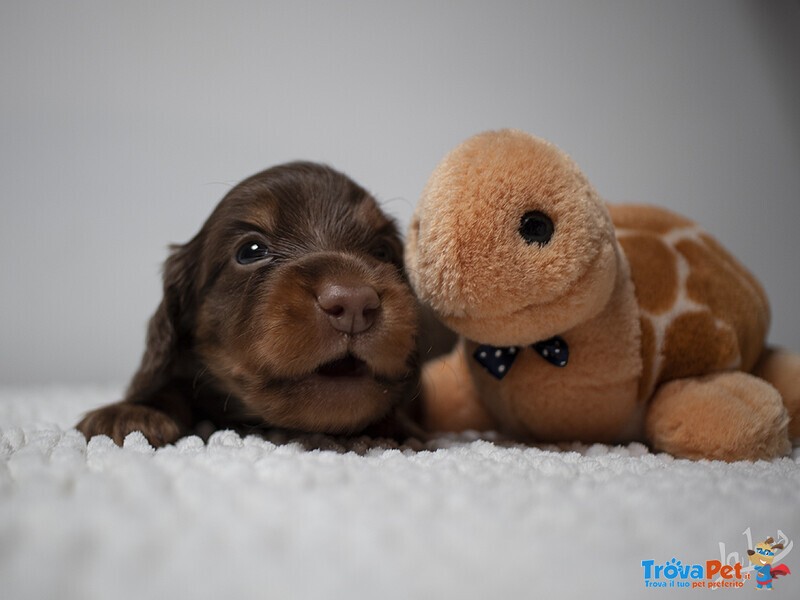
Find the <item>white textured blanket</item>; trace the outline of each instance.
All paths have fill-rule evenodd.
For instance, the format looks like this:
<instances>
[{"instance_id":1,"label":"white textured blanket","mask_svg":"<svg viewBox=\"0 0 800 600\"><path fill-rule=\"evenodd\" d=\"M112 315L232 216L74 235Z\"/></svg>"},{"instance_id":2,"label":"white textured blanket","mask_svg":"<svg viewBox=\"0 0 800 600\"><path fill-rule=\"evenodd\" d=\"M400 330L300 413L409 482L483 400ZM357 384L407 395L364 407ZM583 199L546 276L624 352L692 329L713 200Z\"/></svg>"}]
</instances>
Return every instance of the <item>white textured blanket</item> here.
<instances>
[{"instance_id":1,"label":"white textured blanket","mask_svg":"<svg viewBox=\"0 0 800 600\"><path fill-rule=\"evenodd\" d=\"M425 451L372 448L363 453L307 450L297 443L281 444L219 431L206 443L191 437L155 452L140 434L131 434L122 449L102 437L88 444L70 427L83 411L119 397L119 389L73 388L0 390L0 595L1 599L246 598L635 598L654 593L648 586L667 585L665 593L700 592L710 586L726 586L719 595L743 598L756 596L754 571L748 569L747 546L769 536L786 538L777 559L794 573L774 580L773 597L800 598L800 514L800 454L771 462L729 464L675 460L635 444L626 447L582 446L531 448L463 437L438 440ZM745 569L740 579L732 568L727 579L708 571L739 560ZM692 577L686 566L701 566L703 578Z\"/></svg>"}]
</instances>

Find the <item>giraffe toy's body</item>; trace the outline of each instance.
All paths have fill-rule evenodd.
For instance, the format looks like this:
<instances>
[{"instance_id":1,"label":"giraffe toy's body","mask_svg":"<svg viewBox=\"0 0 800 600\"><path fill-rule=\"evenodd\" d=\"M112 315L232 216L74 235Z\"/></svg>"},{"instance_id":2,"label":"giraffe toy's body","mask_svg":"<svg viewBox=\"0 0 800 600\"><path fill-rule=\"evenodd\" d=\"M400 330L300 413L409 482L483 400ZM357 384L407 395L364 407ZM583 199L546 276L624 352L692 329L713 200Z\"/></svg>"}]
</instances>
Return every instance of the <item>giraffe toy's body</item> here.
<instances>
[{"instance_id":1,"label":"giraffe toy's body","mask_svg":"<svg viewBox=\"0 0 800 600\"><path fill-rule=\"evenodd\" d=\"M672 380L730 370L752 371L761 355L769 323L769 307L765 292L757 280L734 258L702 229L688 219L653 206L624 205L609 207L617 238L630 265L640 319L641 350L643 369L640 381L640 397L649 397L658 385Z\"/></svg>"},{"instance_id":2,"label":"giraffe toy's body","mask_svg":"<svg viewBox=\"0 0 800 600\"><path fill-rule=\"evenodd\" d=\"M426 366L423 375L424 426L438 430L497 429L520 438L542 441L620 442L642 440L677 456L728 460L770 458L790 451L790 438L800 437L800 356L764 348L770 313L765 292L753 276L709 235L689 220L657 207L633 205L606 206L571 160L555 146L521 132L503 131L476 135L447 156L433 174L412 222L406 253L410 277L421 299L461 337L453 353Z\"/></svg>"}]
</instances>

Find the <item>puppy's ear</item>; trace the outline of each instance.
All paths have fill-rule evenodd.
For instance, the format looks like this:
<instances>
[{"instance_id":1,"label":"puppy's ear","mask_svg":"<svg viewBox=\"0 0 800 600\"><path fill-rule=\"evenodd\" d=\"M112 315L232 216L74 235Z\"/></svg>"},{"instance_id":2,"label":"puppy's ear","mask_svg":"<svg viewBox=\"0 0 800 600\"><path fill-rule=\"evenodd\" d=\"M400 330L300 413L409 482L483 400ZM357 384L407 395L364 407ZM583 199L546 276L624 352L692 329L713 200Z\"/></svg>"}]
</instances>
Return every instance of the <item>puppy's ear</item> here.
<instances>
[{"instance_id":1,"label":"puppy's ear","mask_svg":"<svg viewBox=\"0 0 800 600\"><path fill-rule=\"evenodd\" d=\"M145 349L140 366L133 378L126 395L126 401L147 403L167 385L173 377L174 370L182 352L191 345L191 330L193 325L196 301L194 287L198 271L201 242L199 235L186 244L172 246L170 255L164 264L163 277L163 299L149 322Z\"/></svg>"}]
</instances>

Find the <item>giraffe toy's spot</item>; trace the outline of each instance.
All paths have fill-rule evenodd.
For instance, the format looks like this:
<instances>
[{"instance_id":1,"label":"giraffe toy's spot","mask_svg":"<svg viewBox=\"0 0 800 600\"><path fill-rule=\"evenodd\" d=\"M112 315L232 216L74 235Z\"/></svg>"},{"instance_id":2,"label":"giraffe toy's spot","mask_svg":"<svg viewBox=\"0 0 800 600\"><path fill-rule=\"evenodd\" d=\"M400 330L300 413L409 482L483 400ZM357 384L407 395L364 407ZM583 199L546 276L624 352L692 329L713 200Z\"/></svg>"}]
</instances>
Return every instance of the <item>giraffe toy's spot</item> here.
<instances>
[{"instance_id":1,"label":"giraffe toy's spot","mask_svg":"<svg viewBox=\"0 0 800 600\"><path fill-rule=\"evenodd\" d=\"M675 251L653 233L637 233L620 237L620 243L630 263L633 282L637 292L637 297L641 308L651 314L661 314L667 312L675 303L678 293L678 278L677 257Z\"/></svg>"},{"instance_id":2,"label":"giraffe toy's spot","mask_svg":"<svg viewBox=\"0 0 800 600\"><path fill-rule=\"evenodd\" d=\"M719 328L711 311L701 311L681 314L675 318L666 331L661 352L664 359L664 365L659 375L658 383L670 380L702 375L707 373L724 370L739 354L737 339L732 330L726 327Z\"/></svg>"},{"instance_id":3,"label":"giraffe toy's spot","mask_svg":"<svg viewBox=\"0 0 800 600\"><path fill-rule=\"evenodd\" d=\"M676 248L687 260L691 270L686 283L687 294L693 301L706 306L713 315L728 325L737 337L737 344L742 350L742 366L747 371L754 367L761 353L762 342L767 332L769 320L769 308L761 286L754 283L740 264L731 256L708 244L701 239L697 240L686 239L677 243Z\"/></svg>"}]
</instances>

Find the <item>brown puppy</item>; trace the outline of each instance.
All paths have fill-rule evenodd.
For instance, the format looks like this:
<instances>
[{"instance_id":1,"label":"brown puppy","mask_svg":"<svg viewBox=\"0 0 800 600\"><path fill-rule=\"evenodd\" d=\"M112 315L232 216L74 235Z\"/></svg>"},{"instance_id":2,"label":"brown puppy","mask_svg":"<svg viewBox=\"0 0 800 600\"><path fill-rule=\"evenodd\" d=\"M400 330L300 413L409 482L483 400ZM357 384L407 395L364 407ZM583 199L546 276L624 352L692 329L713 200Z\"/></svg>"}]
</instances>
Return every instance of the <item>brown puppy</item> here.
<instances>
[{"instance_id":1,"label":"brown puppy","mask_svg":"<svg viewBox=\"0 0 800 600\"><path fill-rule=\"evenodd\" d=\"M215 427L272 426L309 432L353 433L390 416L395 408L418 393L418 369L416 348L417 306L403 271L402 244L395 224L382 213L373 197L346 176L319 164L298 162L270 168L241 182L224 197L195 237L185 245L174 247L164 267L164 297L149 324L145 354L123 401L90 412L76 427L87 437L104 433L120 444L129 432L141 430L152 444L160 447L190 432L200 422L211 421Z\"/></svg>"}]
</instances>

